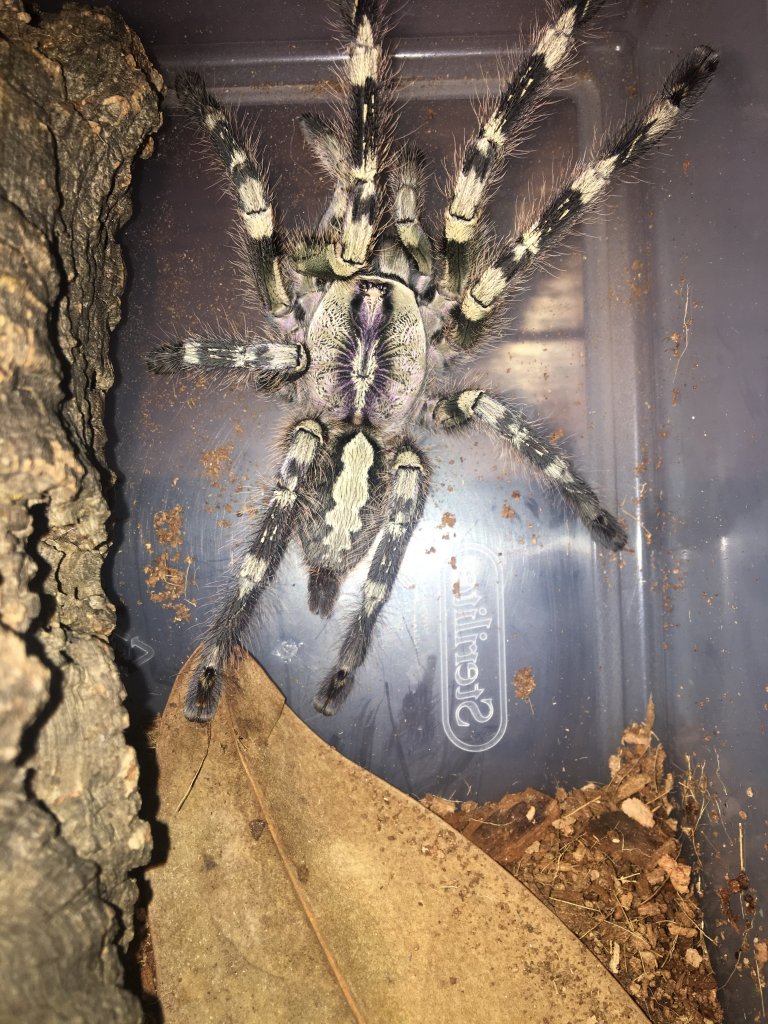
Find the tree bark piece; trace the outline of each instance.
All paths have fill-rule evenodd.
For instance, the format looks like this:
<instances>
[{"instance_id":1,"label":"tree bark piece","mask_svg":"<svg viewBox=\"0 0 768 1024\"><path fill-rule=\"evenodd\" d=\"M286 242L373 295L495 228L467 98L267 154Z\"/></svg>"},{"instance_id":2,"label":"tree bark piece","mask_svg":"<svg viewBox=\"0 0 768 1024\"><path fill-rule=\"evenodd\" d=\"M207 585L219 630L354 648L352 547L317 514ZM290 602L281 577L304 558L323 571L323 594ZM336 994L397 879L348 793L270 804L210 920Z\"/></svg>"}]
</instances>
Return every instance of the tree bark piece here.
<instances>
[{"instance_id":1,"label":"tree bark piece","mask_svg":"<svg viewBox=\"0 0 768 1024\"><path fill-rule=\"evenodd\" d=\"M108 353L109 335L118 322L125 274L115 234L130 216L131 164L137 153L151 151L151 134L158 129L161 82L137 39L114 12L66 5L58 15L40 14L34 22L20 3L0 0L0 631L0 850L0 961L3 965L0 1020L139 1022L139 1003L122 989L117 943L129 940L136 887L128 873L149 859L149 827L138 818L137 764L124 738L123 690L108 642L115 618L99 577L107 548L105 487L113 481L105 459L104 400L113 379Z\"/></svg>"},{"instance_id":2,"label":"tree bark piece","mask_svg":"<svg viewBox=\"0 0 768 1024\"><path fill-rule=\"evenodd\" d=\"M352 763L322 741L287 708L279 692L251 658L245 654L226 684L222 705L210 728L189 724L180 713L192 661L181 671L157 734L161 822L168 830L167 860L150 873L153 895L149 917L165 1024L192 1024L205 1016L219 1024L252 1020L339 1024L346 1022L421 1024L426 1021L545 1024L639 1024L647 1020L594 957L537 899L497 864L423 806Z\"/></svg>"}]
</instances>

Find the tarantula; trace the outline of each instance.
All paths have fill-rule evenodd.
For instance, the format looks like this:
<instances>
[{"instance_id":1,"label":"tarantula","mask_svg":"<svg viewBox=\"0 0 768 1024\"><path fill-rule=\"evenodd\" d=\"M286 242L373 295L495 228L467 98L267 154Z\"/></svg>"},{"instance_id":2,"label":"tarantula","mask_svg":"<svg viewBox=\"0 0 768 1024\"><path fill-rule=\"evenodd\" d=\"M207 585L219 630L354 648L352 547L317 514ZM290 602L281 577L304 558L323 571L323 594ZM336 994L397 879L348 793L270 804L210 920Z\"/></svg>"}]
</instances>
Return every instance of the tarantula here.
<instances>
[{"instance_id":1,"label":"tarantula","mask_svg":"<svg viewBox=\"0 0 768 1024\"><path fill-rule=\"evenodd\" d=\"M307 565L309 609L325 618L332 613L343 577L372 550L358 610L349 622L335 664L316 694L315 708L332 715L343 702L368 651L375 624L392 591L406 547L423 511L430 481L430 463L411 435L416 427L442 431L479 427L522 458L559 494L602 546L615 552L625 545L628 533L574 469L568 457L507 400L484 388L459 386L451 379L491 335L497 315L512 292L609 190L616 179L672 129L705 88L719 61L715 51L700 45L677 64L650 103L603 142L514 234L493 242L485 210L510 153L529 130L542 101L572 62L578 33L600 8L604 0L560 0L550 22L538 31L457 159L438 239L430 239L421 221L426 182L424 161L414 146L393 147L390 63L382 47L380 0L342 0L341 9L350 41L341 72L347 98L337 124L310 114L301 118L305 139L335 184L327 210L314 233L290 239L278 228L265 173L233 118L208 91L200 75L188 71L177 78L176 91L183 105L198 117L225 168L238 207L246 262L269 324L250 340L194 335L154 351L149 368L158 373L202 372L215 378L238 370L256 388L288 395L300 410L287 434L276 482L216 615L208 626L183 711L188 719L205 722L214 716L220 696L223 668L236 649L294 534L299 538Z\"/></svg>"}]
</instances>

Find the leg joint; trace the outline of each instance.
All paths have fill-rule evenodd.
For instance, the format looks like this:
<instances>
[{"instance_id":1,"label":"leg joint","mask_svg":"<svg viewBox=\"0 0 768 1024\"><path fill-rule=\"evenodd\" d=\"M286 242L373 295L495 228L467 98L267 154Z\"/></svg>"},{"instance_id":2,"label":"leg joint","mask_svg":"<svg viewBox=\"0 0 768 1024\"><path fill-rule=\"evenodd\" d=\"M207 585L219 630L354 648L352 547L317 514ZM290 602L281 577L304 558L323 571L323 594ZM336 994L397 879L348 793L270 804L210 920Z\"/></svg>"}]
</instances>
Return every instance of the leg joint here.
<instances>
[{"instance_id":1,"label":"leg joint","mask_svg":"<svg viewBox=\"0 0 768 1024\"><path fill-rule=\"evenodd\" d=\"M325 432L322 423L318 420L310 419L306 419L298 422L293 429L292 436L294 439L298 439L299 435L304 434L308 435L313 438L319 443L323 443L325 439Z\"/></svg>"},{"instance_id":2,"label":"leg joint","mask_svg":"<svg viewBox=\"0 0 768 1024\"><path fill-rule=\"evenodd\" d=\"M476 417L481 400L485 397L485 392L481 390L467 390L450 397L439 400L434 407L433 418L436 424L441 427L447 429L464 425Z\"/></svg>"}]
</instances>

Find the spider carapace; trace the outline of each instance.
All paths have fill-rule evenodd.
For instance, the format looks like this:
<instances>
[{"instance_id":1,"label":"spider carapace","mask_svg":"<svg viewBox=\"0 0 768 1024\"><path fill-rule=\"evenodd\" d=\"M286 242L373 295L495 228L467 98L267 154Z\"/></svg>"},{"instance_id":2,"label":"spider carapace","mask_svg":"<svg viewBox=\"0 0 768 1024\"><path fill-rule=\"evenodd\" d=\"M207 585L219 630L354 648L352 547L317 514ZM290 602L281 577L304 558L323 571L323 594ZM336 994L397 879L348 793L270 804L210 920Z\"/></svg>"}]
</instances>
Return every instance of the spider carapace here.
<instances>
[{"instance_id":1,"label":"spider carapace","mask_svg":"<svg viewBox=\"0 0 768 1024\"><path fill-rule=\"evenodd\" d=\"M711 48L699 45L673 69L654 98L594 149L510 235L495 238L486 211L509 154L529 135L542 103L573 63L580 32L602 6L602 0L560 0L480 117L477 132L459 153L439 230L430 235L422 222L427 177L424 160L414 145L395 146L391 64L382 45L380 0L348 0L340 5L350 42L340 73L347 99L332 121L311 114L301 118L305 138L332 182L330 202L315 231L288 238L277 225L265 173L233 117L211 96L199 74L184 72L175 83L180 102L198 118L224 166L238 208L245 261L266 317L255 337L191 336L156 350L149 363L157 373L201 373L212 379L246 378L254 387L290 397L295 413L285 439L283 459L272 490L206 633L184 710L190 720L210 721L219 702L223 669L241 641L293 535L301 542L308 571L309 606L318 615L331 615L344 575L371 553L357 611L347 625L335 663L316 694L315 708L330 715L342 704L367 653L377 619L391 593L408 543L423 511L431 469L415 438L420 432L480 428L525 461L562 498L604 548L620 550L628 534L573 467L567 455L514 404L483 383L456 383L479 348L492 340L499 314L512 294L584 216L610 192L617 178L674 128L710 80L719 59Z\"/></svg>"}]
</instances>

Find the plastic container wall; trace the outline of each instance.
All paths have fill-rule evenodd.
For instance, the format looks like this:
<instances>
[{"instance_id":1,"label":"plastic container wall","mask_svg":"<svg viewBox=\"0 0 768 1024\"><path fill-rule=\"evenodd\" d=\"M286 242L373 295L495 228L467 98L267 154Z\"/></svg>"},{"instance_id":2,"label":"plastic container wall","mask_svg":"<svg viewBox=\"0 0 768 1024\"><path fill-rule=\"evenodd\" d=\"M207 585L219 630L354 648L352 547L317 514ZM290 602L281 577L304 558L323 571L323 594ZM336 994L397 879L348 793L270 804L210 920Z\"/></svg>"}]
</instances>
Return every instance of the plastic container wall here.
<instances>
[{"instance_id":1,"label":"plastic container wall","mask_svg":"<svg viewBox=\"0 0 768 1024\"><path fill-rule=\"evenodd\" d=\"M766 506L768 502L765 192L758 161L766 156L766 10L763 4L649 0L612 5L523 155L513 160L491 211L500 232L512 229L520 202L552 182L602 132L657 87L678 56L702 41L721 49L722 67L682 133L642 167L635 183L622 185L547 274L539 274L512 307L515 319L475 365L476 374L541 417L630 530L630 548L619 557L598 552L585 531L520 468L480 435L421 438L435 466L433 490L353 697L334 719L313 712L311 694L328 669L363 578L363 568L346 581L337 613L327 622L309 614L299 553L289 550L250 647L302 718L345 754L411 793L487 800L528 785L544 789L606 777L606 761L628 721L642 718L651 693L657 705L657 729L679 771L689 755L724 783L721 821L709 829L707 879L712 892L740 870L739 835L751 883L765 891L766 752L768 635L766 624ZM256 334L259 320L232 267L234 213L188 119L177 112L171 97L156 156L141 169L136 217L124 234L131 281L114 353L120 381L112 397L113 460L120 473L111 574L119 612L118 638L134 703L160 711L177 670L195 646L225 574L275 468L271 444L292 414L267 396L151 377L144 364L149 351L164 341L221 320ZM337 46L322 3L282 0L244 12L239 4L116 4L141 35L170 84L180 67L200 68L212 88L256 127L286 226L318 218L328 194L296 125L299 113L325 108ZM441 1L403 6L391 34L402 104L399 133L425 150L437 183L429 199L432 224L439 223L446 161L474 127L473 100L495 84L497 61L543 11L543 4ZM457 697L456 668L470 656L483 692L471 706ZM747 1020L753 993L736 979L724 991L730 1020ZM515 693L528 666L537 684L528 702Z\"/></svg>"}]
</instances>

